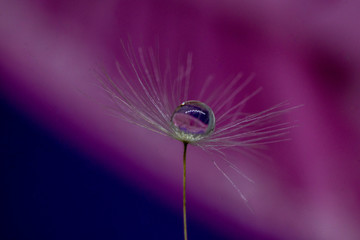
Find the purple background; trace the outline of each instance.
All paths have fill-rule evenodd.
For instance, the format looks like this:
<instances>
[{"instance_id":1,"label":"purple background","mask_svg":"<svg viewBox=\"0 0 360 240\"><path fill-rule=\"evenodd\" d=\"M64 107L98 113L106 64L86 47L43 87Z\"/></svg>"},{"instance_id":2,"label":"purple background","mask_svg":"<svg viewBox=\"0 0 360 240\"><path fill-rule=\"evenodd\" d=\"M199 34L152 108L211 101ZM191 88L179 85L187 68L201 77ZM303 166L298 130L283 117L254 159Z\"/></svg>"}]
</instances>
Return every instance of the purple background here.
<instances>
[{"instance_id":1,"label":"purple background","mask_svg":"<svg viewBox=\"0 0 360 240\"><path fill-rule=\"evenodd\" d=\"M251 214L236 192L211 162L215 157L194 148L189 149L188 208L190 219L190 239L211 239L207 234L220 238L238 239L246 235L251 239L359 239L360 212L358 208L360 197L360 176L359 149L360 131L359 70L360 56L359 3L355 1L215 1L138 1L4 1L0 3L0 57L2 109L2 138L1 143L5 198L3 219L7 222L4 233L10 239L73 239L85 236L89 239L119 239L122 233L134 233L133 238L142 238L138 234L144 233L149 239L181 239L181 143L137 127L110 116L106 109L107 101L101 90L97 87L96 70L103 68L115 75L114 60L123 61L120 40L131 38L134 46L159 46L161 53L185 54L190 51L194 56L191 94L195 95L204 80L212 73L220 84L242 71L246 77L255 72L255 79L244 95L260 85L265 89L245 109L250 112L259 111L285 100L295 106L300 104L304 106L283 116L284 120L297 121L298 127L291 132L291 141L272 145L263 153L271 159L248 159L242 155L233 153L228 155L229 160L238 165L256 184L251 184L238 174L228 173L247 197L255 213Z\"/></svg>"}]
</instances>

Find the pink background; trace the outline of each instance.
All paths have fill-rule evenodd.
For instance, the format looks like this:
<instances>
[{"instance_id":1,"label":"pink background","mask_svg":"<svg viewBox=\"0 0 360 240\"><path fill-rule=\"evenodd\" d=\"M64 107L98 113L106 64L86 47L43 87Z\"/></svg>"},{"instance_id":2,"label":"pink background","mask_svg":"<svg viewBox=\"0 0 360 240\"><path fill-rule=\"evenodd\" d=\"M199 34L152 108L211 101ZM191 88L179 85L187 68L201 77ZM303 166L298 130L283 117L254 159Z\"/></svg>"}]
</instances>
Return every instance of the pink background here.
<instances>
[{"instance_id":1,"label":"pink background","mask_svg":"<svg viewBox=\"0 0 360 240\"><path fill-rule=\"evenodd\" d=\"M356 1L190 1L130 1L1 1L0 6L0 65L12 78L1 80L1 94L54 133L66 137L68 142L88 154L95 155L100 164L112 174L128 181L155 196L162 204L173 207L180 213L181 204L182 146L179 142L134 126L111 116L106 109L107 100L97 85L96 70L103 68L114 74L115 60L123 61L120 40L131 38L134 46L159 46L160 50L183 54L191 51L194 57L192 81L198 90L203 82L211 73L219 83L240 72L247 76L254 72L257 76L247 91L257 86L265 87L262 93L252 100L246 110L252 112L264 109L287 99L294 106L303 104L304 106L283 116L284 120L297 121L298 127L291 130L292 141L270 145L264 152L270 159L248 159L240 154L229 154L228 158L242 169L256 184L251 183L238 174L228 173L247 197L255 213L251 214L236 192L211 162L217 157L190 146L188 165L188 212L193 218L231 238L238 239L244 227L282 239L306 239L311 240L360 239L360 209L360 166L359 161L360 123L360 46L359 14L360 4Z\"/></svg>"}]
</instances>

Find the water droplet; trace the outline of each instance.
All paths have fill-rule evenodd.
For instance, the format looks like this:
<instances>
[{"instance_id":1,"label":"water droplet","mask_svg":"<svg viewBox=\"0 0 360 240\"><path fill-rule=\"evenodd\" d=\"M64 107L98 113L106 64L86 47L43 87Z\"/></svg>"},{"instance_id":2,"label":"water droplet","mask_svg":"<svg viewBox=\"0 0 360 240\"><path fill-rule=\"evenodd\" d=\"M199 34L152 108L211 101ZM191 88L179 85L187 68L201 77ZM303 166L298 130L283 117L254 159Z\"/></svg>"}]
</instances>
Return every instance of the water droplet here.
<instances>
[{"instance_id":1,"label":"water droplet","mask_svg":"<svg viewBox=\"0 0 360 240\"><path fill-rule=\"evenodd\" d=\"M195 101L186 101L176 108L171 118L172 125L173 125L176 132L177 138L182 141L192 142L197 141L210 134L214 130L215 126L215 117L213 112L211 108L205 104L199 101Z\"/></svg>"}]
</instances>

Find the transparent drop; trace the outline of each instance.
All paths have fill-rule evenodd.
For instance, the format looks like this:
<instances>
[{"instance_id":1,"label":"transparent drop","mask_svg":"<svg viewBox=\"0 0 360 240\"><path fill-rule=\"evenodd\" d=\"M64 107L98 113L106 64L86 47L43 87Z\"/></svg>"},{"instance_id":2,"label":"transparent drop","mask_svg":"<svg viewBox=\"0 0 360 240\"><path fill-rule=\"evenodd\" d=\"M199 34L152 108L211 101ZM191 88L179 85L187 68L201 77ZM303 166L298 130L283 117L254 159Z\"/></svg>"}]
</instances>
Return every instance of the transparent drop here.
<instances>
[{"instance_id":1,"label":"transparent drop","mask_svg":"<svg viewBox=\"0 0 360 240\"><path fill-rule=\"evenodd\" d=\"M211 108L205 104L199 101L195 101L186 101L176 108L171 118L171 122L175 130L177 138L182 141L191 142L197 141L209 135L214 130L215 126L215 117L213 112Z\"/></svg>"}]
</instances>

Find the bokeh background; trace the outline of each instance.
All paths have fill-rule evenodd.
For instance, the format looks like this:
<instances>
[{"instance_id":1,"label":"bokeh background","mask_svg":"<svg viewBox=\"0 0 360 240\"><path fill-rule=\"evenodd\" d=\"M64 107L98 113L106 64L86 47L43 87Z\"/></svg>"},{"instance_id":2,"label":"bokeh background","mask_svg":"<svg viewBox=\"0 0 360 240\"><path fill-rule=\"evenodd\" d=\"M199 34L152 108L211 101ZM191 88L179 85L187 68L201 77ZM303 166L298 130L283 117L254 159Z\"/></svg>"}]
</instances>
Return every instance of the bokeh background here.
<instances>
[{"instance_id":1,"label":"bokeh background","mask_svg":"<svg viewBox=\"0 0 360 240\"><path fill-rule=\"evenodd\" d=\"M246 76L257 74L251 86L244 92L244 96L260 85L265 89L245 107L248 112L257 112L285 100L302 107L284 114L283 121L295 121L297 126L290 134L291 141L273 144L263 151L264 157L251 158L240 153L229 153L228 158L256 183L252 183L224 166L227 173L247 197L254 213L249 210L233 187L212 164L216 157L193 147L189 149L188 172L188 197L189 239L244 239L353 240L360 239L360 149L360 67L360 22L358 1L231 1L175 1L171 0L99 1L0 1L0 21L1 193L1 239L182 239L181 185L182 181L181 143L134 126L111 116L107 110L107 99L98 86L97 70L104 69L116 77L114 61L124 62L120 41L129 41L135 46L151 46L176 55L192 52L194 57L192 79L193 91L200 90L205 79L212 74L216 82L212 88L241 72ZM175 56L172 60L176 65L178 60Z\"/></svg>"}]
</instances>

